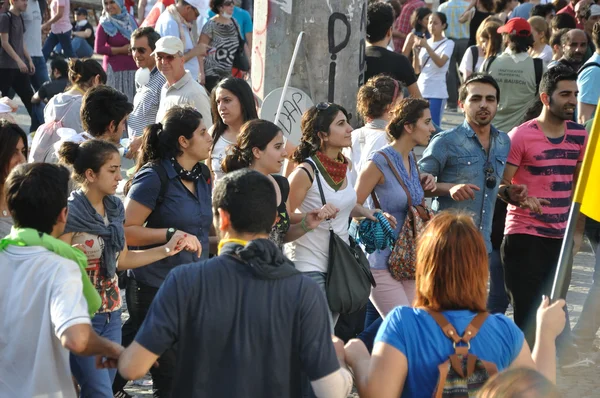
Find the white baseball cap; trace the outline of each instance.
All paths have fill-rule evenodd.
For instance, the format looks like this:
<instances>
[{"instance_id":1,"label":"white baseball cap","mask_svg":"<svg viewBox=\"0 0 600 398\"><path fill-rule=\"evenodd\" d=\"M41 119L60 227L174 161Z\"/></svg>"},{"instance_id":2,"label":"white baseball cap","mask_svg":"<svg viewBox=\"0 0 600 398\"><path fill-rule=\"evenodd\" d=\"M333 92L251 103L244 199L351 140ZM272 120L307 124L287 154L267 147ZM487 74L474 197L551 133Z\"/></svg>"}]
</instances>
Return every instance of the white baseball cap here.
<instances>
[{"instance_id":1,"label":"white baseball cap","mask_svg":"<svg viewBox=\"0 0 600 398\"><path fill-rule=\"evenodd\" d=\"M600 5L596 4L592 4L590 8L590 16L599 16L600 14Z\"/></svg>"},{"instance_id":2,"label":"white baseball cap","mask_svg":"<svg viewBox=\"0 0 600 398\"><path fill-rule=\"evenodd\" d=\"M203 1L199 0L184 0L185 2L186 3L197 9L200 12L202 12L205 7L206 9L206 6Z\"/></svg>"},{"instance_id":3,"label":"white baseball cap","mask_svg":"<svg viewBox=\"0 0 600 398\"><path fill-rule=\"evenodd\" d=\"M183 54L184 52L184 46L181 40L174 36L166 36L159 39L156 43L155 49L151 55L154 55L158 53L164 53L172 55L176 54L179 52Z\"/></svg>"}]
</instances>

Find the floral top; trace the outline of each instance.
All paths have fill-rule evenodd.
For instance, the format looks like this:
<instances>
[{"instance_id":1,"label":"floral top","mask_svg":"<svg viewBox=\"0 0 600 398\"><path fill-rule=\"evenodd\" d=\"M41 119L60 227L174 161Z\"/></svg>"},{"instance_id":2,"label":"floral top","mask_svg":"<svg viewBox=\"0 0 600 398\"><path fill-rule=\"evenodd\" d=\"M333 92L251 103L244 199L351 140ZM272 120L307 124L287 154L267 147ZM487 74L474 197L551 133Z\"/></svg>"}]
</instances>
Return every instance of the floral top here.
<instances>
[{"instance_id":1,"label":"floral top","mask_svg":"<svg viewBox=\"0 0 600 398\"><path fill-rule=\"evenodd\" d=\"M88 259L88 265L86 269L88 276L96 288L102 300L101 306L97 313L113 312L121 308L122 304L118 282L118 274L116 274L110 279L105 276L102 252L103 254L104 242L103 238L97 235L93 235L86 233L73 233L72 245L80 244Z\"/></svg>"},{"instance_id":2,"label":"floral top","mask_svg":"<svg viewBox=\"0 0 600 398\"><path fill-rule=\"evenodd\" d=\"M286 205L289 194L289 183L286 177L278 175L272 175L279 187L281 194L281 202L277 208L277 216L276 221L270 233L270 240L277 244L279 248L283 248L283 240L290 227L290 220Z\"/></svg>"}]
</instances>

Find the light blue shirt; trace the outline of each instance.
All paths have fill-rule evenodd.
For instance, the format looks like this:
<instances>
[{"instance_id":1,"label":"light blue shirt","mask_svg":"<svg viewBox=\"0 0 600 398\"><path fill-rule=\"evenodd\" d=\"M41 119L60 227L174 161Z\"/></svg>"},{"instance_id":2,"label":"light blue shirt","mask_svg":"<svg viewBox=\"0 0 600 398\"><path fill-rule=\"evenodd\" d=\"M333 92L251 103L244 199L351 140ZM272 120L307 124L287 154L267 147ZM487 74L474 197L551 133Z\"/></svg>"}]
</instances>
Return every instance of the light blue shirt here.
<instances>
[{"instance_id":1,"label":"light blue shirt","mask_svg":"<svg viewBox=\"0 0 600 398\"><path fill-rule=\"evenodd\" d=\"M596 66L589 66L581 71L577 79L577 84L579 92L578 101L586 104L597 105L599 101L600 93L600 67ZM594 53L584 65L594 62L600 64L600 56L598 53Z\"/></svg>"},{"instance_id":2,"label":"light blue shirt","mask_svg":"<svg viewBox=\"0 0 600 398\"><path fill-rule=\"evenodd\" d=\"M155 29L162 37L169 36L180 38L179 23L171 16L169 12L166 11L162 12L155 25ZM193 57L185 63L185 69L189 71L194 79L197 80L200 71L198 57ZM185 37L184 48L184 52L190 51L195 45L192 40L190 30L186 27L184 30Z\"/></svg>"},{"instance_id":3,"label":"light blue shirt","mask_svg":"<svg viewBox=\"0 0 600 398\"><path fill-rule=\"evenodd\" d=\"M510 140L507 134L499 131L492 125L490 150L488 155L470 125L466 120L461 125L436 135L425 150L419 164L420 171L436 176L438 183L464 184L469 183L479 186L480 190L475 192L475 200L455 201L449 195L436 198L439 211L453 208L466 211L472 214L475 223L483 235L488 253L492 252L491 237L491 229L495 203L500 182L503 174L510 148ZM490 176L496 177L496 186L491 189L486 187L486 166L487 162L494 171Z\"/></svg>"},{"instance_id":4,"label":"light blue shirt","mask_svg":"<svg viewBox=\"0 0 600 398\"><path fill-rule=\"evenodd\" d=\"M238 25L241 35L244 41L246 41L246 33L252 33L253 29L252 19L249 12L243 9L236 6L234 8L233 17ZM209 10L209 18L213 18L216 14L211 10Z\"/></svg>"},{"instance_id":5,"label":"light blue shirt","mask_svg":"<svg viewBox=\"0 0 600 398\"><path fill-rule=\"evenodd\" d=\"M519 5L514 9L510 15L510 19L517 17L519 17L528 20L530 17L531 10L532 10L534 6L532 3L528 2L527 3L523 3Z\"/></svg>"},{"instance_id":6,"label":"light blue shirt","mask_svg":"<svg viewBox=\"0 0 600 398\"><path fill-rule=\"evenodd\" d=\"M453 39L469 39L470 34L469 30L470 26L470 22L464 23L460 23L459 20L460 16L465 12L469 5L469 1L459 0L451 0L440 5L437 11L445 13L447 17L448 27L445 33L446 37Z\"/></svg>"}]
</instances>

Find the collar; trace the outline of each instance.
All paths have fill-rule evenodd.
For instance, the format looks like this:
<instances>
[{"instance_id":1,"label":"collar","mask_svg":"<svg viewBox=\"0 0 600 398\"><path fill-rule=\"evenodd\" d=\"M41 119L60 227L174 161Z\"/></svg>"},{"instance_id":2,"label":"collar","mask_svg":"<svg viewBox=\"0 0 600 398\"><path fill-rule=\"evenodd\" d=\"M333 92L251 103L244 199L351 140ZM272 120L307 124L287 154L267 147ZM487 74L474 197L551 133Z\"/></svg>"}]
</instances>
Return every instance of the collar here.
<instances>
[{"instance_id":1,"label":"collar","mask_svg":"<svg viewBox=\"0 0 600 398\"><path fill-rule=\"evenodd\" d=\"M529 58L530 58L530 56L527 52L517 53L516 53L509 48L507 47L504 52L504 54L506 54L512 58L516 63L519 63L524 61Z\"/></svg>"},{"instance_id":2,"label":"collar","mask_svg":"<svg viewBox=\"0 0 600 398\"><path fill-rule=\"evenodd\" d=\"M476 134L473 129L465 118L461 126L463 132L467 137L472 138L476 136ZM491 124L490 135L492 137L497 137L499 133L497 129L492 125Z\"/></svg>"},{"instance_id":3,"label":"collar","mask_svg":"<svg viewBox=\"0 0 600 398\"><path fill-rule=\"evenodd\" d=\"M219 242L218 247L218 255L225 254L229 254L233 252L235 252L235 246L239 245L243 247L245 247L248 243L249 242L244 240L238 239L224 239ZM224 251L223 250L223 246L227 244L232 244L233 246Z\"/></svg>"},{"instance_id":4,"label":"collar","mask_svg":"<svg viewBox=\"0 0 600 398\"><path fill-rule=\"evenodd\" d=\"M160 160L162 165L165 169L169 180L176 178L178 175L173 166L168 158L164 158Z\"/></svg>"},{"instance_id":5,"label":"collar","mask_svg":"<svg viewBox=\"0 0 600 398\"><path fill-rule=\"evenodd\" d=\"M173 89L180 89L187 84L192 80L192 77L189 71L186 71L185 75L178 81L168 87L168 90Z\"/></svg>"}]
</instances>

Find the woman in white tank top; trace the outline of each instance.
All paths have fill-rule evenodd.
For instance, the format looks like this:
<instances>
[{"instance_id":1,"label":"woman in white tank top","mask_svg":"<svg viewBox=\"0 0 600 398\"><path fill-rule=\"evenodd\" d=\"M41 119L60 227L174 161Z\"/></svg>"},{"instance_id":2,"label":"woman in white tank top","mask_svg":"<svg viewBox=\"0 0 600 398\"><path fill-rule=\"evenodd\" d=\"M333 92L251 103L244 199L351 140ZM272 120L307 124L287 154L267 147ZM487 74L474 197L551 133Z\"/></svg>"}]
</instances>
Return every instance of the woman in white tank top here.
<instances>
[{"instance_id":1,"label":"woman in white tank top","mask_svg":"<svg viewBox=\"0 0 600 398\"><path fill-rule=\"evenodd\" d=\"M328 266L329 248L329 223L340 238L349 243L348 225L350 217L367 217L373 219L374 210L368 209L356 203L356 193L346 177L348 169L348 161L342 154L342 149L351 145L352 126L348 122L348 112L341 106L330 103L320 103L305 112L301 121L302 135L301 141L293 156L293 160L300 164L290 176L290 210L304 213L312 209L320 207L322 203L312 164L317 168L326 202L336 207L337 215L329 221L324 222L295 241L286 245L285 254L294 262L297 269L314 279L325 293L325 283ZM334 322L337 318L337 314L332 314ZM393 216L390 221L395 224Z\"/></svg>"}]
</instances>

